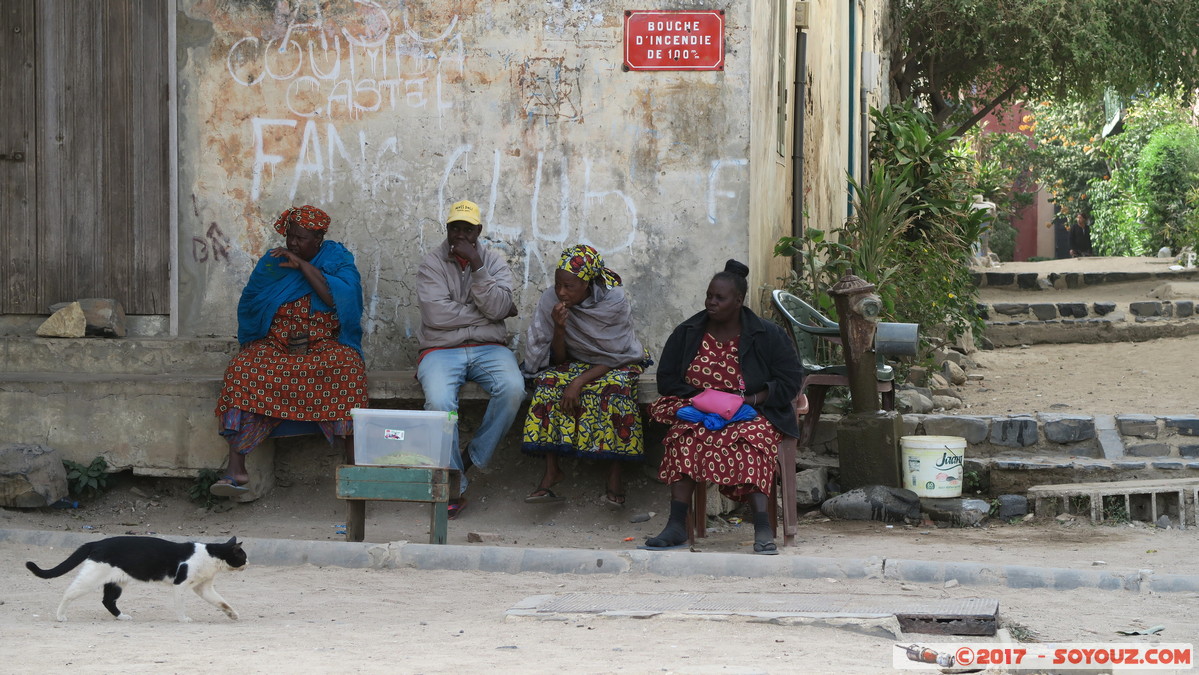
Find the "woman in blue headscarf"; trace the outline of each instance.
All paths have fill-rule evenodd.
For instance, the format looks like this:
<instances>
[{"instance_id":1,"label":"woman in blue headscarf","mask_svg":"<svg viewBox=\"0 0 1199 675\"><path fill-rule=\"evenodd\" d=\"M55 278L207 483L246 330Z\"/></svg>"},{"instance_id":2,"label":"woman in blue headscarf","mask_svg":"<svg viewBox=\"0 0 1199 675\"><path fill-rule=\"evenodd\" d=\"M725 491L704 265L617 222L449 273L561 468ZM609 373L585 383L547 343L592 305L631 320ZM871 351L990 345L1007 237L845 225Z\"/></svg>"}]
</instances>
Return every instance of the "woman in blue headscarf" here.
<instances>
[{"instance_id":1,"label":"woman in blue headscarf","mask_svg":"<svg viewBox=\"0 0 1199 675\"><path fill-rule=\"evenodd\" d=\"M228 366L216 409L221 433L230 444L226 474L209 489L216 496L235 496L248 491L245 456L269 436L322 432L329 441L352 434L351 409L368 407L366 377L361 344L362 288L353 256L342 244L324 239L331 218L321 209L307 205L286 209L274 223L274 229L286 238L286 246L273 249L260 259L242 293L238 307L238 340L242 348Z\"/></svg>"},{"instance_id":2,"label":"woman in blue headscarf","mask_svg":"<svg viewBox=\"0 0 1199 675\"><path fill-rule=\"evenodd\" d=\"M622 467L626 462L643 460L643 438L637 402L637 380L650 359L633 331L630 306L619 275L604 266L603 257L591 246L577 245L563 251L555 273L555 285L543 292L528 330L524 370L536 383L524 429L522 452L545 456L545 470L537 488L525 500L528 504L562 501L550 488L564 477L557 460L560 455L611 460L603 503L614 508L623 507Z\"/></svg>"}]
</instances>

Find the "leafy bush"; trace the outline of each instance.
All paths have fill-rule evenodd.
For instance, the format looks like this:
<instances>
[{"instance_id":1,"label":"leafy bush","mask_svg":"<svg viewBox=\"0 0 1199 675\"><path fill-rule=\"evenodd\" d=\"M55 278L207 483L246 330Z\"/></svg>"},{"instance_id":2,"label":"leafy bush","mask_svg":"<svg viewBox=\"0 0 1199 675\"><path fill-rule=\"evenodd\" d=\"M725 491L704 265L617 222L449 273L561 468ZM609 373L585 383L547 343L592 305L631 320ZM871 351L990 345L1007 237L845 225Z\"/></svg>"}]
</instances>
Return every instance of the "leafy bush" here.
<instances>
[{"instance_id":1,"label":"leafy bush","mask_svg":"<svg viewBox=\"0 0 1199 675\"><path fill-rule=\"evenodd\" d=\"M107 488L108 468L106 460L101 456L96 456L89 465L85 465L68 460L62 460L67 472L68 485L70 494L77 497L91 497L99 494Z\"/></svg>"},{"instance_id":2,"label":"leafy bush","mask_svg":"<svg viewBox=\"0 0 1199 675\"><path fill-rule=\"evenodd\" d=\"M970 208L974 188L970 171L973 156L968 146L959 144L949 131L939 131L931 116L904 103L871 112L876 125L870 148L873 160L906 187L901 220L895 220L892 226L903 231L903 237L889 252L889 264L895 266L885 287L880 288L888 320L919 323L922 342L934 336L953 341L969 327L982 324L976 313L977 290L970 278L971 247L979 238L987 213Z\"/></svg>"},{"instance_id":3,"label":"leafy bush","mask_svg":"<svg viewBox=\"0 0 1199 675\"><path fill-rule=\"evenodd\" d=\"M1150 251L1167 245L1175 250L1181 247L1193 207L1188 200L1190 194L1199 184L1199 131L1187 124L1173 124L1159 128L1153 132L1143 150L1137 168L1136 185L1147 206L1144 223L1148 231L1148 243Z\"/></svg>"},{"instance_id":4,"label":"leafy bush","mask_svg":"<svg viewBox=\"0 0 1199 675\"><path fill-rule=\"evenodd\" d=\"M217 498L211 494L210 489L212 485L221 479L221 473L214 469L206 468L199 471L196 481L189 489L189 497L191 501L201 503L206 507L210 507L217 502Z\"/></svg>"},{"instance_id":5,"label":"leafy bush","mask_svg":"<svg viewBox=\"0 0 1199 675\"><path fill-rule=\"evenodd\" d=\"M1113 168L1111 175L1092 182L1090 189L1090 203L1093 219L1090 229L1093 253L1103 256L1145 256L1149 250L1149 233L1141 224L1147 207L1140 198L1133 183L1134 171Z\"/></svg>"},{"instance_id":6,"label":"leafy bush","mask_svg":"<svg viewBox=\"0 0 1199 675\"><path fill-rule=\"evenodd\" d=\"M793 273L783 286L786 290L806 300L822 312L835 320L835 310L828 290L844 273L851 266L848 256L851 252L849 248L828 237L824 231L808 227L800 237L784 236L775 245L774 256L799 257L799 273Z\"/></svg>"}]
</instances>

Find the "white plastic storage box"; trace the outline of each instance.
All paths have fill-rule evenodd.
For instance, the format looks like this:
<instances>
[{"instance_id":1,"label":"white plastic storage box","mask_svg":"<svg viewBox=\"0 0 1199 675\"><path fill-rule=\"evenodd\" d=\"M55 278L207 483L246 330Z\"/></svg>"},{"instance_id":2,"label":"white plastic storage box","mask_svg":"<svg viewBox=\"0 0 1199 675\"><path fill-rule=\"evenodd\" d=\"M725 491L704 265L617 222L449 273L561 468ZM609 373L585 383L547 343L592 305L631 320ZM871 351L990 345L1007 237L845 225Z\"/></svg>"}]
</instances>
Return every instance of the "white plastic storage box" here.
<instances>
[{"instance_id":1,"label":"white plastic storage box","mask_svg":"<svg viewBox=\"0 0 1199 675\"><path fill-rule=\"evenodd\" d=\"M413 410L355 409L350 411L354 422L354 445L355 465L381 465L449 467L457 418L457 412Z\"/></svg>"}]
</instances>

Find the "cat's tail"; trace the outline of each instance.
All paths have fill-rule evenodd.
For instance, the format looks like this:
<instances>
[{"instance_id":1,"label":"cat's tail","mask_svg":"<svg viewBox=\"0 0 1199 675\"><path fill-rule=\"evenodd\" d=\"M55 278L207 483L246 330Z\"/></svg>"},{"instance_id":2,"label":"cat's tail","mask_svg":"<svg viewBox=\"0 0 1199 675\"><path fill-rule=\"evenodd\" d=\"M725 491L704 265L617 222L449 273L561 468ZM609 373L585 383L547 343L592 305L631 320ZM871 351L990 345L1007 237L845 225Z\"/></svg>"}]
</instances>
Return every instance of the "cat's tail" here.
<instances>
[{"instance_id":1,"label":"cat's tail","mask_svg":"<svg viewBox=\"0 0 1199 675\"><path fill-rule=\"evenodd\" d=\"M84 545L79 548L60 564L49 570L43 570L31 561L26 561L26 567L34 574L40 578L46 579L59 577L70 571L87 559L91 547L90 543Z\"/></svg>"}]
</instances>

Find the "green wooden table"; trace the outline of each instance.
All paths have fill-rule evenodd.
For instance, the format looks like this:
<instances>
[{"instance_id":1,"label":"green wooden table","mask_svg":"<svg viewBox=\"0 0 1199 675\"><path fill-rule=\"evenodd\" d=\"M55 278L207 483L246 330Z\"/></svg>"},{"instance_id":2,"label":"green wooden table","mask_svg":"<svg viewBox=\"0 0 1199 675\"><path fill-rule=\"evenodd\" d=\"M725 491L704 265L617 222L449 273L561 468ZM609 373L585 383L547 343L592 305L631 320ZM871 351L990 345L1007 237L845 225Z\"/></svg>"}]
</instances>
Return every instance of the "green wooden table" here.
<instances>
[{"instance_id":1,"label":"green wooden table","mask_svg":"<svg viewBox=\"0 0 1199 675\"><path fill-rule=\"evenodd\" d=\"M342 465L336 469L336 496L348 502L346 540L353 542L363 541L365 534L365 506L367 501L398 501L430 503L430 544L443 544L447 543L448 519L448 502L458 483L458 472L447 468L396 466L376 466Z\"/></svg>"}]
</instances>

